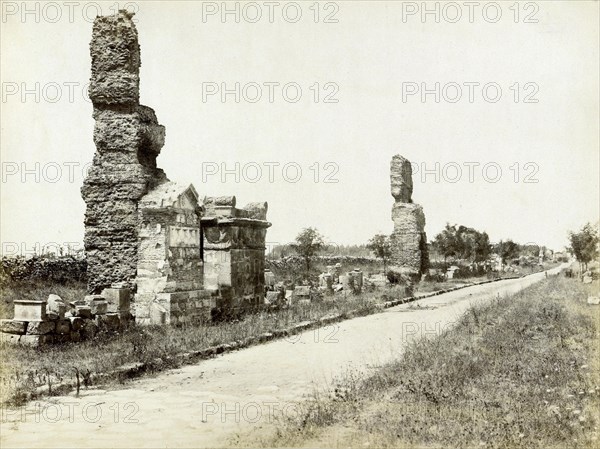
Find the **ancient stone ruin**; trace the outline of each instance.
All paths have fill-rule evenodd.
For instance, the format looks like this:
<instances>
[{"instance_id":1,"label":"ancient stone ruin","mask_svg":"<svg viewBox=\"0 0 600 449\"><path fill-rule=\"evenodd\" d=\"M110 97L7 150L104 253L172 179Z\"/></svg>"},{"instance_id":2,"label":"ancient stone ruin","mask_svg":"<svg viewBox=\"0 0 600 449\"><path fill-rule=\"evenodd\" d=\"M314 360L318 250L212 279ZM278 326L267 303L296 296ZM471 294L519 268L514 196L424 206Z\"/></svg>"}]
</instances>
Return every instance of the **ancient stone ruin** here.
<instances>
[{"instance_id":1,"label":"ancient stone ruin","mask_svg":"<svg viewBox=\"0 0 600 449\"><path fill-rule=\"evenodd\" d=\"M264 266L266 230L271 225L266 219L268 203L251 203L239 210L235 197L205 198L201 201L194 185L171 182L155 162L165 142L165 127L159 124L153 109L139 104L140 47L131 12L121 11L115 15L95 18L91 44L92 74L89 92L93 104L95 155L81 192L86 205L84 242L86 252L89 296L67 303L55 294L42 301L16 300L14 319L0 321L0 340L34 346L93 338L98 331L118 331L134 321L139 324L201 323L211 319L215 313L231 314L262 304L265 291Z\"/></svg>"},{"instance_id":2,"label":"ancient stone ruin","mask_svg":"<svg viewBox=\"0 0 600 449\"><path fill-rule=\"evenodd\" d=\"M394 223L394 230L391 236L392 253L391 258L391 270L399 273L414 281L419 281L427 266L428 260L426 235L424 230L425 224L425 217L421 206L412 202L413 185L412 180L412 170L410 161L399 155L394 155L391 161L391 193L395 200L392 210L392 219Z\"/></svg>"},{"instance_id":3,"label":"ancient stone ruin","mask_svg":"<svg viewBox=\"0 0 600 449\"><path fill-rule=\"evenodd\" d=\"M206 320L215 309L241 308L259 304L264 294L264 260L266 229L271 225L266 221L267 203L253 203L241 209L235 208L235 197L200 199L193 185L170 182L163 171L157 167L156 160L164 144L165 128L159 124L153 109L139 104L139 71L141 63L137 32L130 12L120 11L115 15L95 18L90 49L93 67L89 94L94 107L96 155L81 192L86 205L84 241L88 266L88 292L98 294L115 285L129 288L134 292L133 311L137 322L143 324L164 324Z\"/></svg>"},{"instance_id":4,"label":"ancient stone ruin","mask_svg":"<svg viewBox=\"0 0 600 449\"><path fill-rule=\"evenodd\" d=\"M86 204L84 244L88 267L88 289L90 293L97 293L117 282L133 283L136 277L139 227L138 202L148 191L167 180L163 171L157 168L156 159L164 144L165 128L158 123L155 113L150 107L139 105L139 85L140 53L137 31L129 13L122 11L115 15L95 18L90 48L92 67L89 95L93 105L93 116L95 120L94 137L96 148L92 166L88 173L81 191Z\"/></svg>"}]
</instances>

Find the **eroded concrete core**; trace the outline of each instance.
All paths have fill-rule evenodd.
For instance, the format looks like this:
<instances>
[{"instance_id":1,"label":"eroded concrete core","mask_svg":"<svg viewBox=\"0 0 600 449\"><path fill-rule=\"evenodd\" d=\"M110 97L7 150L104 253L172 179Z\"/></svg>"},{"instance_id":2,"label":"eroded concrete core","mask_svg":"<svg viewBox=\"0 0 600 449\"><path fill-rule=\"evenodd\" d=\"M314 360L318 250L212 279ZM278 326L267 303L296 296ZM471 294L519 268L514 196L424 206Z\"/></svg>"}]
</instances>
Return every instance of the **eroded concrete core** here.
<instances>
[{"instance_id":1,"label":"eroded concrete core","mask_svg":"<svg viewBox=\"0 0 600 449\"><path fill-rule=\"evenodd\" d=\"M156 166L156 159L164 143L165 128L158 123L155 113L151 108L139 104L139 82L140 52L137 32L130 13L121 11L113 16L97 17L94 23L90 52L92 60L92 73L89 91L94 110L94 141L96 149L92 165L85 179L81 192L86 205L84 242L88 266L88 289L90 293L99 293L105 288L119 282L132 283L136 276L139 221L138 212L138 201L152 188L168 180L164 172Z\"/></svg>"},{"instance_id":2,"label":"eroded concrete core","mask_svg":"<svg viewBox=\"0 0 600 449\"><path fill-rule=\"evenodd\" d=\"M422 206L412 202L412 194L413 188L411 163L399 154L392 157L390 168L391 192L395 200L392 210L392 219L394 223L394 230L391 236L392 255L391 256L392 270L399 272L413 280L419 280L426 269L428 264L427 243L425 229L425 217Z\"/></svg>"}]
</instances>

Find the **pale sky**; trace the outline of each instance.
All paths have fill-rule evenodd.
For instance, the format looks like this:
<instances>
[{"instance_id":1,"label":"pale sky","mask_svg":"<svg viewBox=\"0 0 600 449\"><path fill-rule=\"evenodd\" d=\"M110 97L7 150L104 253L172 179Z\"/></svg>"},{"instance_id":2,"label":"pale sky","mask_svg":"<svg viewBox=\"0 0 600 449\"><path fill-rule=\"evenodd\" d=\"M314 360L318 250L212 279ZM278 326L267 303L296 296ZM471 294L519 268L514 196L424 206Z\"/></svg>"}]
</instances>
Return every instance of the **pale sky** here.
<instances>
[{"instance_id":1,"label":"pale sky","mask_svg":"<svg viewBox=\"0 0 600 449\"><path fill-rule=\"evenodd\" d=\"M234 13L221 17L222 2L129 2L129 9L135 8L142 55L141 103L152 107L166 130L166 143L157 161L172 181L194 184L200 195L236 195L239 206L255 201L269 202L267 242L289 243L302 227L316 226L330 241L340 244L364 243L377 232L392 232L389 162L399 152L415 164L413 200L424 207L429 240L449 221L487 231L493 241L510 238L560 249L566 244L567 232L599 217L599 8L597 2L527 2L511 7L515 2L482 2L471 12L463 3L429 2L427 8L439 8L439 24L434 13L421 17L421 2L319 2L278 2L274 7L262 2L227 2L227 8L239 10L239 24ZM8 247L82 241L84 205L79 190L83 181L82 169L94 157L92 106L82 95L90 76L89 45L95 11L111 14L116 1L63 3L28 2L25 16L21 2L2 2L1 61L2 96L1 137L2 177L0 238L5 254ZM238 82L240 98L208 94L213 88L235 90ZM259 86L263 97L253 103ZM269 102L269 85L273 90L273 101ZM423 87L431 92L421 99Z\"/></svg>"}]
</instances>

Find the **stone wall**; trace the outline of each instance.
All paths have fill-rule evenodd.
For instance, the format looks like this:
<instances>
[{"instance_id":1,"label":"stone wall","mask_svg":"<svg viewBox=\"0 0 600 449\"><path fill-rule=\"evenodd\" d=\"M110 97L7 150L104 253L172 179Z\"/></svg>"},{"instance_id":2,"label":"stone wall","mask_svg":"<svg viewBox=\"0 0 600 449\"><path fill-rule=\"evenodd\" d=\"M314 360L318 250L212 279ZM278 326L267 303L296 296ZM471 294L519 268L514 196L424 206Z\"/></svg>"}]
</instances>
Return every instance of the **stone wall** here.
<instances>
[{"instance_id":1,"label":"stone wall","mask_svg":"<svg viewBox=\"0 0 600 449\"><path fill-rule=\"evenodd\" d=\"M96 150L91 167L84 182L81 192L86 205L84 242L88 267L88 290L94 294L117 282L132 282L136 276L139 220L138 211L138 202L150 189L168 180L163 171L157 168L156 159L164 143L165 128L158 123L154 110L139 104L139 78L140 56L137 31L129 13L121 10L118 14L95 18L90 51L92 59L92 73L89 91L94 109L93 116L95 120L94 139Z\"/></svg>"},{"instance_id":2,"label":"stone wall","mask_svg":"<svg viewBox=\"0 0 600 449\"><path fill-rule=\"evenodd\" d=\"M408 160L399 155L392 157L390 174L391 184L391 193L395 200L392 210L392 219L394 223L394 230L391 236L392 253L391 258L391 269L407 276L413 280L418 280L425 271L428 264L427 243L425 231L425 216L421 206L412 202L412 193L413 189L411 165Z\"/></svg>"}]
</instances>

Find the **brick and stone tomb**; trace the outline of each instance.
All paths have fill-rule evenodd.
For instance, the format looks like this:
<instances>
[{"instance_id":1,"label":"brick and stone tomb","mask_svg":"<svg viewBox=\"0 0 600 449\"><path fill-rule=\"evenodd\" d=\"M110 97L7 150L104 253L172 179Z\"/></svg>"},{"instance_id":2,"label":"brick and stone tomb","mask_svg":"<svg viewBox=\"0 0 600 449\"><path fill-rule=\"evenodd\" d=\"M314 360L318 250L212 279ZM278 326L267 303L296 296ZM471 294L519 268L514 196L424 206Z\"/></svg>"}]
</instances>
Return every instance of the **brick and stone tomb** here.
<instances>
[{"instance_id":1,"label":"brick and stone tomb","mask_svg":"<svg viewBox=\"0 0 600 449\"><path fill-rule=\"evenodd\" d=\"M265 254L265 240L267 229L271 225L266 219L268 203L251 203L240 209L236 207L236 196L224 197L204 198L205 214L201 219L203 239L202 246L204 265L204 288L219 293L217 308L222 311L237 311L262 304L265 296L264 258Z\"/></svg>"},{"instance_id":2,"label":"brick and stone tomb","mask_svg":"<svg viewBox=\"0 0 600 449\"><path fill-rule=\"evenodd\" d=\"M140 227L138 233L138 255L136 285L135 310L136 321L141 324L173 324L185 322L197 322L209 319L211 310L215 307L215 299L211 292L203 289L203 270L200 221L203 209L198 203L198 195L193 185L181 185L171 181L158 186L142 197L138 205Z\"/></svg>"}]
</instances>

